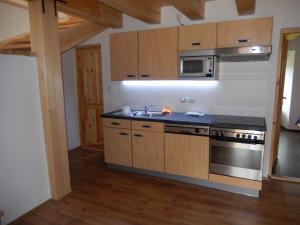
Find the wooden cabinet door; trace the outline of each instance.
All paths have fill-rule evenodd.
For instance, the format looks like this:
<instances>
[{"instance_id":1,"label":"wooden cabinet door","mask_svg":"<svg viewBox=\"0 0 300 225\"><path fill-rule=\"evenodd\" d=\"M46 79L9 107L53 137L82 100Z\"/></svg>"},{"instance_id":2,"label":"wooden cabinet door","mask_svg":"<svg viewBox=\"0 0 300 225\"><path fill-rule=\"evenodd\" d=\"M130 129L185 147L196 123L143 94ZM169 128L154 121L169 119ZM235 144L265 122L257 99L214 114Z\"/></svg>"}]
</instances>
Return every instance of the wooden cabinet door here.
<instances>
[{"instance_id":1,"label":"wooden cabinet door","mask_svg":"<svg viewBox=\"0 0 300 225\"><path fill-rule=\"evenodd\" d=\"M217 35L218 33L217 42L217 48L236 47L242 46L265 45L270 45L272 37L272 30L273 18L259 18L257 19L253 19L232 21L222 22L218 23L218 28Z\"/></svg>"},{"instance_id":2,"label":"wooden cabinet door","mask_svg":"<svg viewBox=\"0 0 300 225\"><path fill-rule=\"evenodd\" d=\"M131 136L131 130L124 129L112 128L104 127L104 150L105 162L120 165L132 167L132 157Z\"/></svg>"},{"instance_id":3,"label":"wooden cabinet door","mask_svg":"<svg viewBox=\"0 0 300 225\"><path fill-rule=\"evenodd\" d=\"M114 33L110 35L110 42L111 76L111 80L115 81L126 80L131 80L138 79L138 39L137 41L138 36L137 32L126 32L122 33Z\"/></svg>"},{"instance_id":4,"label":"wooden cabinet door","mask_svg":"<svg viewBox=\"0 0 300 225\"><path fill-rule=\"evenodd\" d=\"M177 79L177 27L169 28L150 30L140 31L138 34L139 39L139 79L146 80L172 80Z\"/></svg>"},{"instance_id":5,"label":"wooden cabinet door","mask_svg":"<svg viewBox=\"0 0 300 225\"><path fill-rule=\"evenodd\" d=\"M173 134L166 133L165 136L165 172L167 173L185 176L190 177L203 179L207 180L209 171L209 138L207 137L187 135Z\"/></svg>"},{"instance_id":6,"label":"wooden cabinet door","mask_svg":"<svg viewBox=\"0 0 300 225\"><path fill-rule=\"evenodd\" d=\"M103 143L102 120L100 116L103 111L102 77L101 58L101 50L100 46L85 46L76 49L76 57L77 59L76 63L77 67L77 80L78 102L80 121L80 128L81 146L84 147L95 148L100 149Z\"/></svg>"},{"instance_id":7,"label":"wooden cabinet door","mask_svg":"<svg viewBox=\"0 0 300 225\"><path fill-rule=\"evenodd\" d=\"M133 162L133 167L138 168L161 172L164 172L164 134L156 132L136 131L132 130L132 140Z\"/></svg>"},{"instance_id":8,"label":"wooden cabinet door","mask_svg":"<svg viewBox=\"0 0 300 225\"><path fill-rule=\"evenodd\" d=\"M180 26L178 31L179 37L178 43L178 47L180 51L185 50L197 50L208 49L212 49L216 48L217 28L217 23L210 23L206 24L192 25L184 26Z\"/></svg>"}]
</instances>

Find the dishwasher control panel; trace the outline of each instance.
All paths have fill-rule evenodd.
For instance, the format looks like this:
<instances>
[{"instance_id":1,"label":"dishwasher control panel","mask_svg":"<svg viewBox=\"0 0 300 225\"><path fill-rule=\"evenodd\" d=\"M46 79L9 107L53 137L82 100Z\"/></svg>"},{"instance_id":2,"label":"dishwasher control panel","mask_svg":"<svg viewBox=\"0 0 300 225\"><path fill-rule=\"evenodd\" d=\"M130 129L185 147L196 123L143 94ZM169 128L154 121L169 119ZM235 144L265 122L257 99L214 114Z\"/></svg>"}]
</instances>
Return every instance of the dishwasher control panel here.
<instances>
[{"instance_id":1,"label":"dishwasher control panel","mask_svg":"<svg viewBox=\"0 0 300 225\"><path fill-rule=\"evenodd\" d=\"M209 127L207 126L186 125L177 124L165 124L165 133L174 133L179 134L194 135L205 136L209 136Z\"/></svg>"}]
</instances>

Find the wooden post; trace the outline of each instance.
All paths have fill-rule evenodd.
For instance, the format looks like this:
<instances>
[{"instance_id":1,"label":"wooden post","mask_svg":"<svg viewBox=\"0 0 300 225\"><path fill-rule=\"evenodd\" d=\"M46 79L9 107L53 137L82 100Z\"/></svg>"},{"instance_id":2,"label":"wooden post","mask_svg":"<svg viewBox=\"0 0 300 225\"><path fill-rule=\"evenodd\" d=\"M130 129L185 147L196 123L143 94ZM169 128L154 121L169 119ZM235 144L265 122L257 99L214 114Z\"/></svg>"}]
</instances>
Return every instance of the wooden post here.
<instances>
[{"instance_id":1,"label":"wooden post","mask_svg":"<svg viewBox=\"0 0 300 225\"><path fill-rule=\"evenodd\" d=\"M31 43L32 51L36 54L37 58L38 73L39 77L40 95L43 118L44 131L47 155L48 167L52 198L56 200L59 199L71 191L69 167L65 121L64 102L63 93L62 72L60 48L58 24L58 20L55 14L53 0L44 0L44 5L42 0L33 0L28 2L28 8L30 23Z\"/></svg>"}]
</instances>

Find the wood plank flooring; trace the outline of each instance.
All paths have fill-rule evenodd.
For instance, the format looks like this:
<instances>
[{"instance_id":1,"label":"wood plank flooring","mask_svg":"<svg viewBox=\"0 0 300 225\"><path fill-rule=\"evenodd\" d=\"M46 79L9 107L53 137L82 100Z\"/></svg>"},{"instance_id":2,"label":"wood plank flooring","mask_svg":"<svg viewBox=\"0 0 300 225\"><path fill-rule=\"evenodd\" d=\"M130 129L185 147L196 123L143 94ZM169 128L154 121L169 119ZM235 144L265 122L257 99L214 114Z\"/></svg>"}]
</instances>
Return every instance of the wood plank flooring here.
<instances>
[{"instance_id":1,"label":"wood plank flooring","mask_svg":"<svg viewBox=\"0 0 300 225\"><path fill-rule=\"evenodd\" d=\"M275 181L263 183L263 196L259 199L194 185L126 172L106 168L103 159L103 153L91 150L78 149L69 153L72 185L73 192L59 201L49 201L32 214L17 223L19 225L70 225L186 225L300 225L300 185Z\"/></svg>"},{"instance_id":2,"label":"wood plank flooring","mask_svg":"<svg viewBox=\"0 0 300 225\"><path fill-rule=\"evenodd\" d=\"M298 131L290 131L283 128L282 127L280 134L279 147L278 158L276 163L273 169L273 175L280 176L291 177L296 178L300 178L300 132Z\"/></svg>"}]
</instances>

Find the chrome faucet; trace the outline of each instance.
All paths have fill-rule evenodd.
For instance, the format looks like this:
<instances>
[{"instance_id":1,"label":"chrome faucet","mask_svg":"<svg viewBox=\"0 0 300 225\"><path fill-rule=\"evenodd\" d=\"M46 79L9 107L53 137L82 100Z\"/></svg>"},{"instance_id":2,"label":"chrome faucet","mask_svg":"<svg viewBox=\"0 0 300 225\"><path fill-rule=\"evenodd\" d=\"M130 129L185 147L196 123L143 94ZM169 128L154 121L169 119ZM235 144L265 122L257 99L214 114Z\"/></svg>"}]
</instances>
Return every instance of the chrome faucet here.
<instances>
[{"instance_id":1,"label":"chrome faucet","mask_svg":"<svg viewBox=\"0 0 300 225\"><path fill-rule=\"evenodd\" d=\"M144 108L144 113L147 114L148 114L151 109L154 105L148 105L150 106L145 105Z\"/></svg>"}]
</instances>

